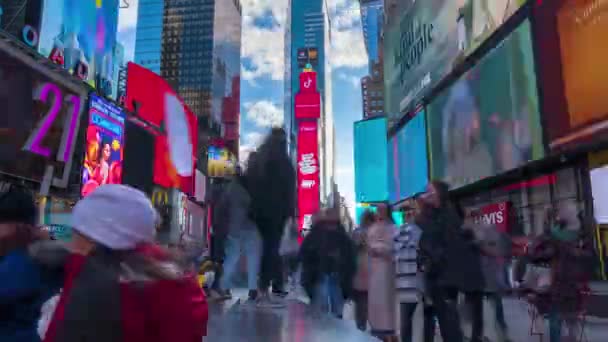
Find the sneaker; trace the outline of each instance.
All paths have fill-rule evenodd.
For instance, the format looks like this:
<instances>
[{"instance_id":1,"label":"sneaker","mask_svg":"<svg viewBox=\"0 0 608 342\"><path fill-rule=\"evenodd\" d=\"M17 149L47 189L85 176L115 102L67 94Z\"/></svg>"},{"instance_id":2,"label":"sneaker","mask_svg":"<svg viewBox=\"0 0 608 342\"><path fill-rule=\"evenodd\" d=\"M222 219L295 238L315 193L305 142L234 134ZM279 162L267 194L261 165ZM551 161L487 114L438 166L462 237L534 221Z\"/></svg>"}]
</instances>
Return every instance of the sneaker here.
<instances>
[{"instance_id":1,"label":"sneaker","mask_svg":"<svg viewBox=\"0 0 608 342\"><path fill-rule=\"evenodd\" d=\"M256 290L249 290L248 296L248 300L251 301L256 301L258 297L258 291Z\"/></svg>"},{"instance_id":2,"label":"sneaker","mask_svg":"<svg viewBox=\"0 0 608 342\"><path fill-rule=\"evenodd\" d=\"M266 293L267 294L260 294L259 298L257 300L257 306L261 308L280 308L285 307L285 305L284 301L275 299L270 296L270 295Z\"/></svg>"},{"instance_id":3,"label":"sneaker","mask_svg":"<svg viewBox=\"0 0 608 342\"><path fill-rule=\"evenodd\" d=\"M209 291L208 300L211 301L215 301L215 302L224 300L225 299L223 293L222 295L221 291L214 289L210 289Z\"/></svg>"}]
</instances>

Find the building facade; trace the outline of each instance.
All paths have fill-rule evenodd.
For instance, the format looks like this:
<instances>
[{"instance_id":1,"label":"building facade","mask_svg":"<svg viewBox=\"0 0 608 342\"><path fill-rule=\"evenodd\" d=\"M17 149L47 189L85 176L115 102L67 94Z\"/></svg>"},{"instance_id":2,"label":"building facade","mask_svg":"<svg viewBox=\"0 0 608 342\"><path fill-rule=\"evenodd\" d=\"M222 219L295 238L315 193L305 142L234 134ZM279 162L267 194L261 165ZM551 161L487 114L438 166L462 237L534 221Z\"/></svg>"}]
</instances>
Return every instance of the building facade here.
<instances>
[{"instance_id":1,"label":"building facade","mask_svg":"<svg viewBox=\"0 0 608 342\"><path fill-rule=\"evenodd\" d=\"M328 5L326 0L290 0L288 10L288 27L286 31L286 60L286 66L289 66L289 76L285 78L285 96L290 98L285 100L285 127L290 137L289 150L293 159L296 155L296 139L298 128L294 116L294 107L293 98L299 90L299 75L303 69L303 65L299 64L298 53L305 49L315 49L315 58L311 60L311 66L317 73L317 82L318 90L321 94L322 104L321 118L319 124L319 154L321 173L320 177L321 181L320 190L322 200L326 201L332 192L335 172L335 166L334 157L335 153L334 140L334 124L332 106L331 75L331 68L328 56L330 50L331 36L331 24L328 12Z\"/></svg>"},{"instance_id":2,"label":"building facade","mask_svg":"<svg viewBox=\"0 0 608 342\"><path fill-rule=\"evenodd\" d=\"M360 6L362 30L364 38L364 42L371 66L379 61L379 37L382 26L383 10L383 0L360 0Z\"/></svg>"},{"instance_id":3,"label":"building facade","mask_svg":"<svg viewBox=\"0 0 608 342\"><path fill-rule=\"evenodd\" d=\"M360 8L362 25L362 29L366 51L368 55L369 74L361 79L361 85L363 116L364 119L375 116L384 115L384 88L383 55L381 45L381 38L384 14L384 0L360 0Z\"/></svg>"},{"instance_id":4,"label":"building facade","mask_svg":"<svg viewBox=\"0 0 608 342\"><path fill-rule=\"evenodd\" d=\"M234 155L238 155L239 141L240 73L242 14L242 8L239 0L208 0L194 1L172 0L142 0L139 7L135 57L135 62L160 74L181 97L198 118L200 131L208 131L221 138ZM200 146L206 146L206 141L201 141Z\"/></svg>"},{"instance_id":5,"label":"building facade","mask_svg":"<svg viewBox=\"0 0 608 342\"><path fill-rule=\"evenodd\" d=\"M384 115L384 94L383 71L383 66L379 63L374 63L371 67L371 75L366 76L361 79L361 88L363 104L363 117L364 119L376 116Z\"/></svg>"}]
</instances>

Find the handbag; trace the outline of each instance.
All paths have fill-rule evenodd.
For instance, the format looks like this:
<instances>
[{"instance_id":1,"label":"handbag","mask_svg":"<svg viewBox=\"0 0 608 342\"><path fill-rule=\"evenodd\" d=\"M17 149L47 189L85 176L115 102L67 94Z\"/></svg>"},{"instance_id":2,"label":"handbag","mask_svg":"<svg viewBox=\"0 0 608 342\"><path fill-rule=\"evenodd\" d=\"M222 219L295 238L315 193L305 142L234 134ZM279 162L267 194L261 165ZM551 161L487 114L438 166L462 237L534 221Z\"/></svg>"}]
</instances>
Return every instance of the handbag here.
<instances>
[{"instance_id":1,"label":"handbag","mask_svg":"<svg viewBox=\"0 0 608 342\"><path fill-rule=\"evenodd\" d=\"M553 277L552 268L548 266L540 265L529 265L527 270L525 274L521 285L522 287L533 291L537 293L547 293L553 284Z\"/></svg>"}]
</instances>

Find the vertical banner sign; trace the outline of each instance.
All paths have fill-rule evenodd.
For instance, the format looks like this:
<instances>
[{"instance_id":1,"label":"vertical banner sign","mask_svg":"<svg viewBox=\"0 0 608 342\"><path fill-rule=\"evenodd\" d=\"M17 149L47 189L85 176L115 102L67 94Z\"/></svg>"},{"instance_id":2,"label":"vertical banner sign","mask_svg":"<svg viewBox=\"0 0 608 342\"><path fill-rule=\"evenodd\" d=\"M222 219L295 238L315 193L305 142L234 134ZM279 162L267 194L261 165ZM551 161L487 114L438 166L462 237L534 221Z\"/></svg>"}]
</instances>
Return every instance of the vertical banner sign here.
<instances>
[{"instance_id":1,"label":"vertical banner sign","mask_svg":"<svg viewBox=\"0 0 608 342\"><path fill-rule=\"evenodd\" d=\"M318 148L318 130L316 121L301 121L299 124L298 139L298 150L297 155L298 169L297 173L298 187L299 237L300 243L311 227L312 215L319 210L319 171Z\"/></svg>"},{"instance_id":2,"label":"vertical banner sign","mask_svg":"<svg viewBox=\"0 0 608 342\"><path fill-rule=\"evenodd\" d=\"M305 71L300 74L299 92L295 95L295 117L297 120L306 119L318 119L320 116L321 96L317 89L317 74L313 71Z\"/></svg>"}]
</instances>

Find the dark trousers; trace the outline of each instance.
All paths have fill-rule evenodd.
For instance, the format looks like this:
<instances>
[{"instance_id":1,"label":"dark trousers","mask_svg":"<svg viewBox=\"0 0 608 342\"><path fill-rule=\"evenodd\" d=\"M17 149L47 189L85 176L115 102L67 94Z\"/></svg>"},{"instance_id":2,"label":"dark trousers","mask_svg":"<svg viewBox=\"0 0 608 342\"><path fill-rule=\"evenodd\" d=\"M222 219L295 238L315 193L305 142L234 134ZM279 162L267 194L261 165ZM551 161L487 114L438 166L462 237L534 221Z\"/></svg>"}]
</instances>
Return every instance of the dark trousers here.
<instances>
[{"instance_id":1,"label":"dark trousers","mask_svg":"<svg viewBox=\"0 0 608 342\"><path fill-rule=\"evenodd\" d=\"M483 332L484 325L483 318L483 293L479 292L466 292L465 295L465 302L471 316L472 329L471 334L471 342L482 342L484 337Z\"/></svg>"},{"instance_id":2,"label":"dark trousers","mask_svg":"<svg viewBox=\"0 0 608 342\"><path fill-rule=\"evenodd\" d=\"M222 277L223 273L223 268L222 266L225 258L225 254L226 236L211 235L211 244L210 248L211 260L219 266L215 268L215 276L214 281L211 287L213 289L218 290L220 286L219 282Z\"/></svg>"},{"instance_id":3,"label":"dark trousers","mask_svg":"<svg viewBox=\"0 0 608 342\"><path fill-rule=\"evenodd\" d=\"M401 342L412 342L413 338L413 324L414 314L419 303L413 302L415 303L400 303L400 318L401 322L400 326L401 336Z\"/></svg>"},{"instance_id":4,"label":"dark trousers","mask_svg":"<svg viewBox=\"0 0 608 342\"><path fill-rule=\"evenodd\" d=\"M429 342L433 341L434 335L434 330L433 317L437 317L439 324L441 334L443 341L456 342L463 342L463 334L460 325L460 321L457 309L457 303L458 291L455 289L446 288L438 286L430 286L429 291L432 302L432 307L425 308L425 342Z\"/></svg>"},{"instance_id":5,"label":"dark trousers","mask_svg":"<svg viewBox=\"0 0 608 342\"><path fill-rule=\"evenodd\" d=\"M283 260L279 253L280 242L281 238L280 234L268 234L263 237L263 248L260 277L260 290L267 290L270 286L272 284L273 291L284 291L284 285Z\"/></svg>"},{"instance_id":6,"label":"dark trousers","mask_svg":"<svg viewBox=\"0 0 608 342\"><path fill-rule=\"evenodd\" d=\"M353 298L355 314L355 319L357 328L362 331L367 331L368 315L368 291L353 290Z\"/></svg>"}]
</instances>

